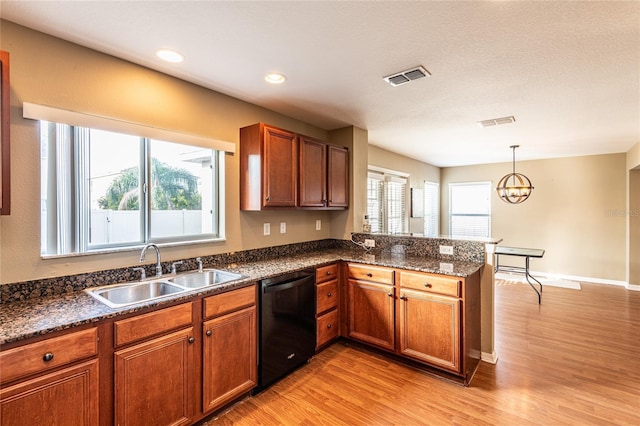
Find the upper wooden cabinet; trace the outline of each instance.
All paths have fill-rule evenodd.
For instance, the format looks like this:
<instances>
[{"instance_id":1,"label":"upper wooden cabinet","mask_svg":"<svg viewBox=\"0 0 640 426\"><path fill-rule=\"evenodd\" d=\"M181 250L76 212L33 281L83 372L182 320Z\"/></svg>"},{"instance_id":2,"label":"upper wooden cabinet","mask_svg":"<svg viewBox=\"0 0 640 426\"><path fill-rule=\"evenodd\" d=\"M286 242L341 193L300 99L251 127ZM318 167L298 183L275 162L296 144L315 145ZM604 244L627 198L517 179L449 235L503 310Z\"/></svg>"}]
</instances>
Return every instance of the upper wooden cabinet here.
<instances>
[{"instance_id":1,"label":"upper wooden cabinet","mask_svg":"<svg viewBox=\"0 0 640 426\"><path fill-rule=\"evenodd\" d=\"M297 134L260 123L240 129L240 143L241 173L240 177L241 197L240 206L241 210L261 210L267 208L296 207L297 203L298 147Z\"/></svg>"},{"instance_id":2,"label":"upper wooden cabinet","mask_svg":"<svg viewBox=\"0 0 640 426\"><path fill-rule=\"evenodd\" d=\"M241 210L285 209L290 208L317 209L343 209L348 207L348 164L349 160L347 148L330 145L326 142L261 123L240 129L240 149L241 167L240 184Z\"/></svg>"}]
</instances>

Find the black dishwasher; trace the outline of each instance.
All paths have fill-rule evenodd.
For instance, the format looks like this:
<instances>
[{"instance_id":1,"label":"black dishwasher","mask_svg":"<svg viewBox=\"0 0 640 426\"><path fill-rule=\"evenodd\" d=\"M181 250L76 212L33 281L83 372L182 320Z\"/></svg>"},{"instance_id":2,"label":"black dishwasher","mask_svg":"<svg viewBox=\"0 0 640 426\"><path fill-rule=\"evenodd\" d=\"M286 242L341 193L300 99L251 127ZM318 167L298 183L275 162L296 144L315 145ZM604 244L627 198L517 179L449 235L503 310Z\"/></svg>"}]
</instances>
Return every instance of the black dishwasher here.
<instances>
[{"instance_id":1,"label":"black dishwasher","mask_svg":"<svg viewBox=\"0 0 640 426\"><path fill-rule=\"evenodd\" d=\"M260 292L259 309L260 315L258 385L254 392L258 393L306 362L312 357L315 351L315 270L303 270L260 281Z\"/></svg>"}]
</instances>

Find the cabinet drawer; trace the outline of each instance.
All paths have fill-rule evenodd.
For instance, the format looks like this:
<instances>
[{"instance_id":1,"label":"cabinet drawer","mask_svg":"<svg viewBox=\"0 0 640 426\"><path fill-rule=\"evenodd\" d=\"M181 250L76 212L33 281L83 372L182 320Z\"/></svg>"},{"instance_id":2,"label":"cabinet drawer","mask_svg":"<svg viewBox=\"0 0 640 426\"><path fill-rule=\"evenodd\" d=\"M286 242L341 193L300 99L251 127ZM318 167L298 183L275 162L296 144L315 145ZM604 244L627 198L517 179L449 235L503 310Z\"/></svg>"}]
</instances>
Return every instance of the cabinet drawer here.
<instances>
[{"instance_id":1,"label":"cabinet drawer","mask_svg":"<svg viewBox=\"0 0 640 426\"><path fill-rule=\"evenodd\" d=\"M329 282L318 284L316 289L317 305L316 313L319 314L332 308L336 307L338 304L338 280L334 280Z\"/></svg>"},{"instance_id":2,"label":"cabinet drawer","mask_svg":"<svg viewBox=\"0 0 640 426\"><path fill-rule=\"evenodd\" d=\"M385 284L394 285L394 270L386 268L356 264L348 264L349 277L351 278Z\"/></svg>"},{"instance_id":3,"label":"cabinet drawer","mask_svg":"<svg viewBox=\"0 0 640 426\"><path fill-rule=\"evenodd\" d=\"M192 303L186 303L176 306L167 308L115 322L114 327L115 341L115 345L118 346L126 344L164 333L182 327L187 326L192 324Z\"/></svg>"},{"instance_id":4,"label":"cabinet drawer","mask_svg":"<svg viewBox=\"0 0 640 426\"><path fill-rule=\"evenodd\" d=\"M215 295L204 299L204 317L207 318L221 315L254 305L256 301L256 292L255 285L251 285L251 286Z\"/></svg>"},{"instance_id":5,"label":"cabinet drawer","mask_svg":"<svg viewBox=\"0 0 640 426\"><path fill-rule=\"evenodd\" d=\"M317 327L317 342L316 349L322 346L328 342L338 337L339 331L338 312L337 310L333 310L319 317L318 318L316 323Z\"/></svg>"},{"instance_id":6,"label":"cabinet drawer","mask_svg":"<svg viewBox=\"0 0 640 426\"><path fill-rule=\"evenodd\" d=\"M316 269L316 283L320 283L328 281L335 279L338 275L338 264L328 265L329 266L320 267Z\"/></svg>"},{"instance_id":7,"label":"cabinet drawer","mask_svg":"<svg viewBox=\"0 0 640 426\"><path fill-rule=\"evenodd\" d=\"M88 357L97 356L97 328L93 328L75 332L29 344L6 351L0 353L0 382L6 382L77 361Z\"/></svg>"},{"instance_id":8,"label":"cabinet drawer","mask_svg":"<svg viewBox=\"0 0 640 426\"><path fill-rule=\"evenodd\" d=\"M461 297L461 286L462 282L460 278L440 275L405 271L398 271L399 277L399 282L401 287L437 293L457 297Z\"/></svg>"}]
</instances>

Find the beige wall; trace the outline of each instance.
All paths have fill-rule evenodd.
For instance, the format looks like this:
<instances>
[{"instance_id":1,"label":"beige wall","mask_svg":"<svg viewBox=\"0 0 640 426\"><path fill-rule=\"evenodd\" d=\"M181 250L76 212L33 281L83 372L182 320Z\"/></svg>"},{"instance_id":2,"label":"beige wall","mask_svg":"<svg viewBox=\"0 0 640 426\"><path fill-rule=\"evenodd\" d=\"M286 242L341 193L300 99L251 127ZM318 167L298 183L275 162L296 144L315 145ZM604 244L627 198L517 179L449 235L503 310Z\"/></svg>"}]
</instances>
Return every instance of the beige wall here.
<instances>
[{"instance_id":1,"label":"beige wall","mask_svg":"<svg viewBox=\"0 0 640 426\"><path fill-rule=\"evenodd\" d=\"M368 164L400 172L409 173L409 184L410 188L424 188L424 181L440 183L440 168L435 166L418 161L374 146L370 145L368 150L369 156ZM409 218L410 232L422 233L424 230L424 218ZM407 199L407 212L410 212L410 196ZM366 196L364 201L366 204Z\"/></svg>"},{"instance_id":2,"label":"beige wall","mask_svg":"<svg viewBox=\"0 0 640 426\"><path fill-rule=\"evenodd\" d=\"M494 191L492 198L492 237L503 238L502 245L539 248L546 249L545 258L532 260L531 270L549 273L624 282L626 273L626 218L621 212L626 210L625 154L602 155L517 162L516 171L524 174L530 178L535 188L530 198L522 204L512 205L500 201ZM512 163L501 163L442 169L441 223L445 232L448 228L448 183L490 180L494 186L500 178L511 171Z\"/></svg>"},{"instance_id":3,"label":"beige wall","mask_svg":"<svg viewBox=\"0 0 640 426\"><path fill-rule=\"evenodd\" d=\"M29 102L122 119L129 121L238 143L238 128L261 121L315 137L328 139L330 135L324 130L256 106L83 47L3 21L0 27L1 48L11 53L12 215L0 218L0 283L6 283L135 265L138 260L138 250L104 255L93 255L42 260L40 256L40 211L39 140L36 121L22 119L22 103ZM338 221L340 229L331 229L334 215L345 216L344 212L239 212L239 155L226 155L226 242L162 248L163 260L169 260L327 238L331 235L344 235L351 227L346 220ZM273 233L269 236L262 236L262 223L271 221L273 231L281 221L287 222L287 234ZM322 231L315 231L315 219L322 219Z\"/></svg>"},{"instance_id":4,"label":"beige wall","mask_svg":"<svg viewBox=\"0 0 640 426\"><path fill-rule=\"evenodd\" d=\"M640 286L640 143L636 143L627 153L627 165L626 169L628 173L628 194L627 214L628 226L627 253L628 265L627 282L632 285Z\"/></svg>"}]
</instances>

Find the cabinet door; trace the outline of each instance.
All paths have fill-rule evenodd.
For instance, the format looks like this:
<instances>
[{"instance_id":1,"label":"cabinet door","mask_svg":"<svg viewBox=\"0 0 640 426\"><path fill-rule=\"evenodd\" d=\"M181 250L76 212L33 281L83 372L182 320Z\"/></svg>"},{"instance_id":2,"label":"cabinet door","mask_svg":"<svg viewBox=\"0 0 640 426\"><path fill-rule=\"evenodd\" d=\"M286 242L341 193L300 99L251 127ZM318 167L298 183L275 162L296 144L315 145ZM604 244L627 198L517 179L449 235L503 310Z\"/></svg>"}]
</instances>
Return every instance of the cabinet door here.
<instances>
[{"instance_id":1,"label":"cabinet door","mask_svg":"<svg viewBox=\"0 0 640 426\"><path fill-rule=\"evenodd\" d=\"M348 170L349 156L348 149L335 146L328 146L328 185L328 200L327 207L348 207L349 203L348 186L349 188L349 174Z\"/></svg>"},{"instance_id":2,"label":"cabinet door","mask_svg":"<svg viewBox=\"0 0 640 426\"><path fill-rule=\"evenodd\" d=\"M297 200L298 152L296 134L264 125L263 144L264 149L263 188L263 207L295 207Z\"/></svg>"},{"instance_id":3,"label":"cabinet door","mask_svg":"<svg viewBox=\"0 0 640 426\"><path fill-rule=\"evenodd\" d=\"M436 295L425 292L406 290L400 290L399 316L398 320L399 326L400 351L403 355L411 357L427 363L459 373L461 368L460 357L460 312L461 301L456 298Z\"/></svg>"},{"instance_id":4,"label":"cabinet door","mask_svg":"<svg viewBox=\"0 0 640 426\"><path fill-rule=\"evenodd\" d=\"M203 411L207 412L223 405L253 388L257 382L257 357L256 310L254 306L204 322L203 353Z\"/></svg>"},{"instance_id":5,"label":"cabinet door","mask_svg":"<svg viewBox=\"0 0 640 426\"><path fill-rule=\"evenodd\" d=\"M349 337L389 350L394 350L395 345L394 332L394 286L368 283L349 279L349 322L348 327Z\"/></svg>"},{"instance_id":6,"label":"cabinet door","mask_svg":"<svg viewBox=\"0 0 640 426\"><path fill-rule=\"evenodd\" d=\"M299 207L325 207L327 200L326 185L327 165L327 145L323 142L314 140L310 138L300 136L300 153L299 188L300 192Z\"/></svg>"},{"instance_id":7,"label":"cabinet door","mask_svg":"<svg viewBox=\"0 0 640 426\"><path fill-rule=\"evenodd\" d=\"M189 402L192 395L191 383L193 360L193 329L189 328L164 336L115 352L115 408L116 424L120 426L145 425L178 425L190 423L193 405Z\"/></svg>"},{"instance_id":8,"label":"cabinet door","mask_svg":"<svg viewBox=\"0 0 640 426\"><path fill-rule=\"evenodd\" d=\"M25 425L78 426L92 426L98 424L98 360L87 362L35 378L0 390L0 424L4 426Z\"/></svg>"}]
</instances>

